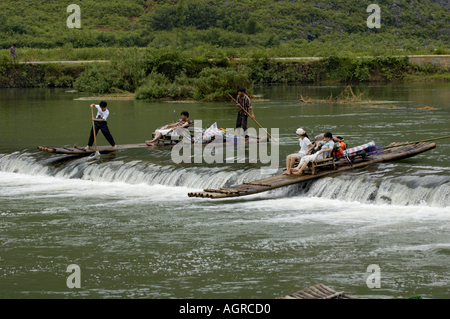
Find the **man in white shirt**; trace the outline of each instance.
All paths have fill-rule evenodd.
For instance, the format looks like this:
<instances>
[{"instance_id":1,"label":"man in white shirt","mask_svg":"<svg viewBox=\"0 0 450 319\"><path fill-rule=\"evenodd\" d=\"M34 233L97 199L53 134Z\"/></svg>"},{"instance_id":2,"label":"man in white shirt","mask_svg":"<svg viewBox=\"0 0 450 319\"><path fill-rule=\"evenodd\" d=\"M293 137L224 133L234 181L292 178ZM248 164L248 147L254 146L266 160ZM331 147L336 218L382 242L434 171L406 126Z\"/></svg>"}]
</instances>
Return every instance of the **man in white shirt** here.
<instances>
[{"instance_id":1,"label":"man in white shirt","mask_svg":"<svg viewBox=\"0 0 450 319\"><path fill-rule=\"evenodd\" d=\"M118 148L108 128L106 120L109 115L109 110L107 110L107 102L101 101L99 105L91 104L89 108L93 109L94 105L97 109L97 113L96 118L93 118L95 129L96 137L99 130L101 130L103 134L109 143L115 148ZM89 140L88 144L85 149L87 150L93 145L94 141L93 129L91 127Z\"/></svg>"},{"instance_id":2,"label":"man in white shirt","mask_svg":"<svg viewBox=\"0 0 450 319\"><path fill-rule=\"evenodd\" d=\"M301 128L299 128L294 132L297 136L299 139L300 148L299 152L287 156L286 159L286 172L282 174L285 175L291 175L292 173L291 171L294 166L296 161L300 161L302 157L303 157L311 152L314 146L309 139L309 138L306 132Z\"/></svg>"}]
</instances>

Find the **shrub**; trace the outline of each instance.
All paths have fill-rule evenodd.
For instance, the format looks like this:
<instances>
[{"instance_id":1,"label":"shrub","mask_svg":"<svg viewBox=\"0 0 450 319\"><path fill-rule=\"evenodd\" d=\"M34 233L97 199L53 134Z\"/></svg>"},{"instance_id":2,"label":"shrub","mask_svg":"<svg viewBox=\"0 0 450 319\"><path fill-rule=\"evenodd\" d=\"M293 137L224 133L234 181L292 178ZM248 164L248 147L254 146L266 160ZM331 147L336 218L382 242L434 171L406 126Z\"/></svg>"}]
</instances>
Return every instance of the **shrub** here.
<instances>
[{"instance_id":1,"label":"shrub","mask_svg":"<svg viewBox=\"0 0 450 319\"><path fill-rule=\"evenodd\" d=\"M198 78L194 79L194 91L193 95L194 99L211 101L216 100L224 100L228 98L227 94L229 93L234 95L238 87L243 87L250 89L252 85L248 71L245 67L241 66L237 69L229 68L226 69L214 67L216 68L205 69L200 73Z\"/></svg>"},{"instance_id":2,"label":"shrub","mask_svg":"<svg viewBox=\"0 0 450 319\"><path fill-rule=\"evenodd\" d=\"M168 78L164 75L156 72L152 72L147 78L142 86L137 89L135 93L135 99L156 99L163 98L168 96L168 90L170 86L170 82Z\"/></svg>"},{"instance_id":3,"label":"shrub","mask_svg":"<svg viewBox=\"0 0 450 319\"><path fill-rule=\"evenodd\" d=\"M79 91L83 92L102 93L110 93L112 88L112 79L108 76L109 72L109 65L103 64L96 64L90 66L78 77L74 83L74 87Z\"/></svg>"}]
</instances>

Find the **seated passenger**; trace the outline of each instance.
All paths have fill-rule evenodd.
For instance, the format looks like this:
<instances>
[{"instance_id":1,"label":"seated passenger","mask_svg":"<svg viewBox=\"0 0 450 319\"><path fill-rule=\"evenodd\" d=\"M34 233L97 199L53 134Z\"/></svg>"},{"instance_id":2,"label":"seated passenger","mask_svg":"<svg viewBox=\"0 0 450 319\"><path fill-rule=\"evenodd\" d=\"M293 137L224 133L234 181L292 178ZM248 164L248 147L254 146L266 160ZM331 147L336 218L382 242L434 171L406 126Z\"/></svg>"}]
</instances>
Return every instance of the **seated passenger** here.
<instances>
[{"instance_id":1,"label":"seated passenger","mask_svg":"<svg viewBox=\"0 0 450 319\"><path fill-rule=\"evenodd\" d=\"M318 147L321 146L321 149L314 154L305 156L301 158L300 163L297 168L290 169L293 174L300 175L304 172L303 171L307 166L309 162L323 159L328 157L329 153L333 151L334 143L332 133L328 132L324 134L323 140L315 147L315 150L318 150Z\"/></svg>"},{"instance_id":2,"label":"seated passenger","mask_svg":"<svg viewBox=\"0 0 450 319\"><path fill-rule=\"evenodd\" d=\"M282 174L285 175L290 175L292 174L291 170L294 166L296 161L300 161L302 157L306 156L306 155L310 154L313 149L314 146L309 139L309 138L305 131L301 128L299 128L293 133L297 133L296 134L299 139L300 149L298 153L288 155L286 158L286 172Z\"/></svg>"},{"instance_id":3,"label":"seated passenger","mask_svg":"<svg viewBox=\"0 0 450 319\"><path fill-rule=\"evenodd\" d=\"M157 141L163 136L168 134L174 130L177 129L182 128L186 128L191 125L192 125L193 122L188 120L189 114L187 111L183 111L182 113L181 111L181 120L178 121L161 127L155 130L155 136L152 140L148 141L146 141L147 146L153 146L155 143Z\"/></svg>"}]
</instances>

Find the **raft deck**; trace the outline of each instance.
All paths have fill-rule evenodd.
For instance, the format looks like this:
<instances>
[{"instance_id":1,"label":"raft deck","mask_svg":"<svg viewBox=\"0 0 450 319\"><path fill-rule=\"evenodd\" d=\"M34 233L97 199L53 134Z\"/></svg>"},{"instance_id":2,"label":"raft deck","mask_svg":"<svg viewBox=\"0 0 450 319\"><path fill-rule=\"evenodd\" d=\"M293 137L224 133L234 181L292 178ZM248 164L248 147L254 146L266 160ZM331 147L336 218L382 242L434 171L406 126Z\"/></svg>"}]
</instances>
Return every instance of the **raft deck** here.
<instances>
[{"instance_id":1,"label":"raft deck","mask_svg":"<svg viewBox=\"0 0 450 319\"><path fill-rule=\"evenodd\" d=\"M313 175L308 174L298 175L279 175L260 180L245 183L227 188L211 189L205 189L201 192L194 192L188 193L188 197L199 197L215 199L219 198L236 197L249 195L264 192L281 187L299 183L305 181L320 178L329 175L357 168L361 168L372 164L402 159L414 156L421 153L432 149L436 147L436 143L424 142L421 143L401 145L405 143L396 143L397 147L383 149L383 154L369 156L366 160L357 158L351 165L346 159L340 159L336 164L337 170L323 170Z\"/></svg>"},{"instance_id":2,"label":"raft deck","mask_svg":"<svg viewBox=\"0 0 450 319\"><path fill-rule=\"evenodd\" d=\"M345 291L337 292L330 288L322 284L319 284L314 286L308 287L302 290L292 294L277 298L278 299L360 299L355 297L343 294Z\"/></svg>"},{"instance_id":3,"label":"raft deck","mask_svg":"<svg viewBox=\"0 0 450 319\"><path fill-rule=\"evenodd\" d=\"M63 154L76 155L86 155L95 153L95 147L91 147L88 151L82 147L76 146L69 147L67 146L61 147L56 147L38 146L37 149L49 153ZM144 143L142 144L131 144L117 145L117 148L113 148L112 146L98 146L97 151L102 154L114 152L120 150L128 149L133 148L144 148L149 147Z\"/></svg>"},{"instance_id":4,"label":"raft deck","mask_svg":"<svg viewBox=\"0 0 450 319\"><path fill-rule=\"evenodd\" d=\"M163 145L161 142L159 144L151 146L146 145L146 143L134 144L129 144L117 145L117 148L113 148L112 146L97 146L97 151L102 154L114 152L120 150L130 149L137 148L148 148L169 147L173 147L177 145L178 141L165 140ZM91 147L88 151L84 147L74 146L53 147L43 146L38 146L37 149L48 153L62 154L73 155L87 155L95 153L95 147ZM246 138L244 144L246 146L253 143L267 143L267 138L256 139L250 138L251 139ZM225 139L223 145L239 145L235 143L229 143ZM209 144L209 142L205 142L201 144L204 146Z\"/></svg>"}]
</instances>

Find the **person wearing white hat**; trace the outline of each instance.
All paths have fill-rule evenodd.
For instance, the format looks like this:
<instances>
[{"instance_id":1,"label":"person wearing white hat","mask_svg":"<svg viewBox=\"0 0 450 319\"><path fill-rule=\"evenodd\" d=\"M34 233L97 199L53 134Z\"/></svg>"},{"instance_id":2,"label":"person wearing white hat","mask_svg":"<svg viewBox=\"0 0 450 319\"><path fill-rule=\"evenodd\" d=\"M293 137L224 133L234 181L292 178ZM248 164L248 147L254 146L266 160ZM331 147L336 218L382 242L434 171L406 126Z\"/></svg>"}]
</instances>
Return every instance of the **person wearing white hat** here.
<instances>
[{"instance_id":1,"label":"person wearing white hat","mask_svg":"<svg viewBox=\"0 0 450 319\"><path fill-rule=\"evenodd\" d=\"M300 160L298 167L291 170L292 174L301 175L303 171L307 166L309 162L318 160L323 159L328 157L329 152L332 152L335 144L333 140L333 136L331 132L328 132L323 135L323 140L319 142L315 148L317 152L311 155L305 156ZM319 150L319 146L322 148Z\"/></svg>"},{"instance_id":2,"label":"person wearing white hat","mask_svg":"<svg viewBox=\"0 0 450 319\"><path fill-rule=\"evenodd\" d=\"M294 166L296 161L300 161L302 157L303 157L308 154L313 150L314 146L311 142L306 132L306 131L301 128L298 128L294 133L296 134L299 139L300 149L297 153L288 155L286 158L286 172L282 174L285 175L290 175L292 174L291 170Z\"/></svg>"}]
</instances>

